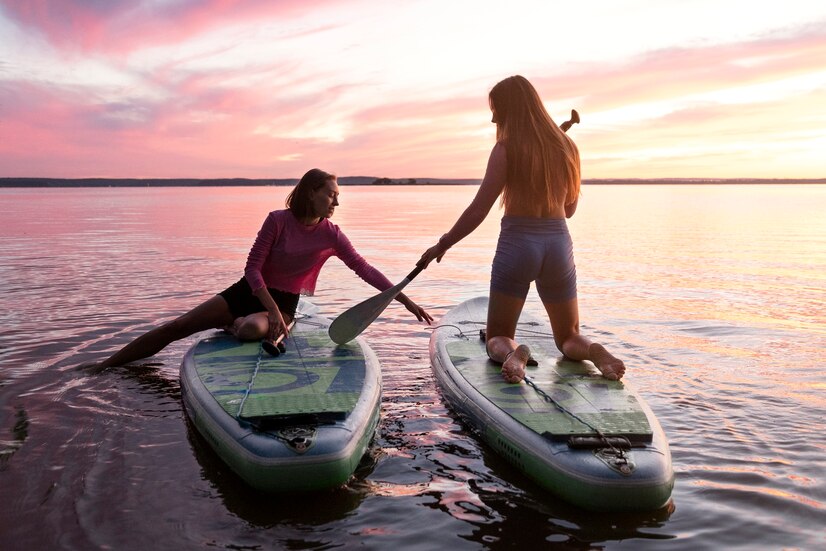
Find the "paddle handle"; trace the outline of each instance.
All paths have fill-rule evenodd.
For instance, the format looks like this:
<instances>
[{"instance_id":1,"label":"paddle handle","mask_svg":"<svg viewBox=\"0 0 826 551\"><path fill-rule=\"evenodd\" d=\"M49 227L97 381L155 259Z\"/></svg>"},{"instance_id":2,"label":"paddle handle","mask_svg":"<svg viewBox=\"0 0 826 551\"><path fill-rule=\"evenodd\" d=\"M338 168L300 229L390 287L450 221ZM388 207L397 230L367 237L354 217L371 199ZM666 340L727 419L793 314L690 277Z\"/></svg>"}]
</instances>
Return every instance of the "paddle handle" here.
<instances>
[{"instance_id":1,"label":"paddle handle","mask_svg":"<svg viewBox=\"0 0 826 551\"><path fill-rule=\"evenodd\" d=\"M567 121L563 122L559 127L566 133L570 127L574 124L580 122L580 118L578 112L572 109L571 114L571 118Z\"/></svg>"},{"instance_id":2,"label":"paddle handle","mask_svg":"<svg viewBox=\"0 0 826 551\"><path fill-rule=\"evenodd\" d=\"M423 266L416 266L406 277L406 278L408 282L415 278L424 268Z\"/></svg>"}]
</instances>

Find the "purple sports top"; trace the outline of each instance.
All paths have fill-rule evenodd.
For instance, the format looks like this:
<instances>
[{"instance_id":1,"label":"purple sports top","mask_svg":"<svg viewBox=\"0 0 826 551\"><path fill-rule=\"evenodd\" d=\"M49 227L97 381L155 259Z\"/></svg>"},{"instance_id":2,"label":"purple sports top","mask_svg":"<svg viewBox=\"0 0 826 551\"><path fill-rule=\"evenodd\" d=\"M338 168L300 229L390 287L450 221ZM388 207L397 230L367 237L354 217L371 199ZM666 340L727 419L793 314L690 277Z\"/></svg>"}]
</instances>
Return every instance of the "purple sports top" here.
<instances>
[{"instance_id":1,"label":"purple sports top","mask_svg":"<svg viewBox=\"0 0 826 551\"><path fill-rule=\"evenodd\" d=\"M305 226L288 210L277 210L270 213L264 222L249 253L245 269L245 276L253 292L265 286L296 294L313 295L320 270L328 258L335 255L366 282L381 291L392 287L392 283L380 272L359 255L341 229L324 217L317 225Z\"/></svg>"}]
</instances>

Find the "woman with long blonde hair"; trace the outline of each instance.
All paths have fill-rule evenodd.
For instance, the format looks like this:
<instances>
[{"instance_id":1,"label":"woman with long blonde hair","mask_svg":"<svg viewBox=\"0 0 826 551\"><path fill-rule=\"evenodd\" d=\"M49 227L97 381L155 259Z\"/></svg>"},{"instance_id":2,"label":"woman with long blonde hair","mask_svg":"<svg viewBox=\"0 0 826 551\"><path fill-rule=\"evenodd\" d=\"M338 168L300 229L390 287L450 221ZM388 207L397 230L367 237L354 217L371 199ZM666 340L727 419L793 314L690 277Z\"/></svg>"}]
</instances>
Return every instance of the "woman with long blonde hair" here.
<instances>
[{"instance_id":1,"label":"woman with long blonde hair","mask_svg":"<svg viewBox=\"0 0 826 551\"><path fill-rule=\"evenodd\" d=\"M535 282L538 294L549 317L556 346L568 359L592 361L607 379L618 380L624 375L625 365L598 343L592 342L580 333L573 247L566 220L575 214L580 193L580 158L576 145L550 117L534 87L523 76L512 76L498 83L490 90L489 103L497 130L497 140L490 155L484 179L475 197L450 230L422 255L418 265L425 267L434 259L439 263L446 251L477 228L500 196L504 212L498 244L492 267L486 337L487 352L491 359L502 364L502 375L508 382L517 383L523 379L530 352L528 346L515 342L515 331L531 282Z\"/></svg>"}]
</instances>

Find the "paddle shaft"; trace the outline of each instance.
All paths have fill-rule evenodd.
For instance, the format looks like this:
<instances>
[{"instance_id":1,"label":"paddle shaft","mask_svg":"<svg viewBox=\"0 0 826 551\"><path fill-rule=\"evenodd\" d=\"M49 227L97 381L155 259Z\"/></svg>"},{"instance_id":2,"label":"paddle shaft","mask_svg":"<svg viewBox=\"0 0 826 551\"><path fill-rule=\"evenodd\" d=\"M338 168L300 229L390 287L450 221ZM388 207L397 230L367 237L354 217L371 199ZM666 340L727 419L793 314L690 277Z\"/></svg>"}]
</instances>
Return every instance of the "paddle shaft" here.
<instances>
[{"instance_id":1,"label":"paddle shaft","mask_svg":"<svg viewBox=\"0 0 826 551\"><path fill-rule=\"evenodd\" d=\"M405 277L409 281L408 282L413 280L419 273L424 270L424 267L418 266L417 266Z\"/></svg>"}]
</instances>

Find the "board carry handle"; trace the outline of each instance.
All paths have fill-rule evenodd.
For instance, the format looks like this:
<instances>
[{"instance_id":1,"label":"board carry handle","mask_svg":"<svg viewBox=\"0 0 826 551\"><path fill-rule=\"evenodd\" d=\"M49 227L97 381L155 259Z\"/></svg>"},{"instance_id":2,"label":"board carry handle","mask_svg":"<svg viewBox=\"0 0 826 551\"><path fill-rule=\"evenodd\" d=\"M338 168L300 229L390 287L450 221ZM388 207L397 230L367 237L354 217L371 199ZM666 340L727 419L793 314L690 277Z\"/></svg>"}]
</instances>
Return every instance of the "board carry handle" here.
<instances>
[{"instance_id":1,"label":"board carry handle","mask_svg":"<svg viewBox=\"0 0 826 551\"><path fill-rule=\"evenodd\" d=\"M573 449L601 449L609 446L617 449L628 450L632 448L632 444L630 440L623 436L607 436L603 437L595 436L570 436L567 441L568 446Z\"/></svg>"}]
</instances>

